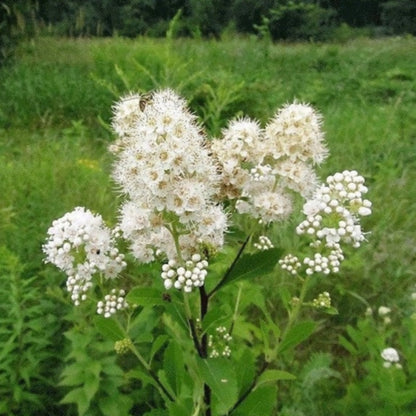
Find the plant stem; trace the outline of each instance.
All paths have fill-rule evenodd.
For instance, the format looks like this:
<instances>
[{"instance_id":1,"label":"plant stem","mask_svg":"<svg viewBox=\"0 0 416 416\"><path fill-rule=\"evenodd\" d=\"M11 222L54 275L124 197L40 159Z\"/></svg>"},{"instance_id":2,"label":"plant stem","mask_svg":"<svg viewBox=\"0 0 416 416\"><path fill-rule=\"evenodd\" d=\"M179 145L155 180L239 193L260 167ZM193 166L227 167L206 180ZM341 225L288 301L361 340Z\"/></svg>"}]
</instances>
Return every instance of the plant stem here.
<instances>
[{"instance_id":1,"label":"plant stem","mask_svg":"<svg viewBox=\"0 0 416 416\"><path fill-rule=\"evenodd\" d=\"M241 299L242 288L242 284L240 284L239 287L236 300L231 326L230 324L229 334L232 335L233 330L235 323L236 319L237 320L239 304Z\"/></svg>"},{"instance_id":2,"label":"plant stem","mask_svg":"<svg viewBox=\"0 0 416 416\"><path fill-rule=\"evenodd\" d=\"M192 339L199 356L202 358L203 356L202 348L199 339L195 325L194 319L192 318L192 314L189 303L188 298L186 293L183 294L184 298L184 302L185 310L187 321L189 325L190 330Z\"/></svg>"},{"instance_id":3,"label":"plant stem","mask_svg":"<svg viewBox=\"0 0 416 416\"><path fill-rule=\"evenodd\" d=\"M209 295L207 294L204 286L199 288L200 296L200 318L202 323L205 316L208 311ZM211 390L208 384L204 383L204 402L206 409L205 416L211 416ZM203 333L201 341L201 358L206 359L208 355L208 337L207 333Z\"/></svg>"},{"instance_id":4,"label":"plant stem","mask_svg":"<svg viewBox=\"0 0 416 416\"><path fill-rule=\"evenodd\" d=\"M246 239L243 243L238 252L232 263L227 270L221 279L217 284L208 294L208 298L212 297L224 283L226 279L231 272L243 253L243 252L251 237L251 235L248 235Z\"/></svg>"},{"instance_id":5,"label":"plant stem","mask_svg":"<svg viewBox=\"0 0 416 416\"><path fill-rule=\"evenodd\" d=\"M256 375L252 382L248 388L240 397L228 413L228 415L231 415L236 408L242 403L253 390L255 387L257 383L258 378L262 375L267 368L270 362L264 361L261 368L260 369Z\"/></svg>"},{"instance_id":6,"label":"plant stem","mask_svg":"<svg viewBox=\"0 0 416 416\"><path fill-rule=\"evenodd\" d=\"M302 286L300 292L299 297L293 308L289 313L289 319L287 324L281 337L282 341L286 336L288 332L296 321L298 317L305 298L306 297L309 281L309 277L303 278L298 275L299 278L302 282Z\"/></svg>"},{"instance_id":7,"label":"plant stem","mask_svg":"<svg viewBox=\"0 0 416 416\"><path fill-rule=\"evenodd\" d=\"M139 361L146 370L150 376L156 383L161 393L163 393L170 401L174 401L175 399L167 390L166 388L159 379L155 372L152 369L134 345L130 345L130 349L133 353L138 359Z\"/></svg>"}]
</instances>

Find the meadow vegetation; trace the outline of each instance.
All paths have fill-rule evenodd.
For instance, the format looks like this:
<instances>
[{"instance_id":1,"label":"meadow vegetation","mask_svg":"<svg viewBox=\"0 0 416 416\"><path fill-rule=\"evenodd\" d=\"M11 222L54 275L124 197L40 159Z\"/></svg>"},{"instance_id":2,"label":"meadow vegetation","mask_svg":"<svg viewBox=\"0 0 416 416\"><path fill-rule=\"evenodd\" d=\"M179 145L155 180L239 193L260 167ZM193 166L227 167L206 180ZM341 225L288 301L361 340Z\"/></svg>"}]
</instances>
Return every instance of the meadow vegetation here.
<instances>
[{"instance_id":1,"label":"meadow vegetation","mask_svg":"<svg viewBox=\"0 0 416 416\"><path fill-rule=\"evenodd\" d=\"M340 314L324 317L317 315L319 330L290 357L296 380L279 382L276 414L289 416L362 415L413 415L416 408L416 294L415 268L416 246L416 152L416 40L412 38L359 39L341 44L271 43L266 39L225 37L219 41L138 38L78 39L35 38L19 46L15 60L0 69L0 392L0 415L89 414L128 414L124 408L111 405L117 394L133 409L131 414L145 414L150 394L125 380L110 344L101 342L98 331L68 301L63 276L52 267L43 265L41 247L50 222L79 205L101 213L110 224L115 221L117 199L109 174L112 160L106 149L114 138L109 127L112 104L124 93L170 87L182 94L214 138L230 117L248 115L265 123L282 104L295 100L311 103L323 116L330 157L319 169L322 178L335 171L357 169L366 179L374 213L367 221L368 241L359 252L352 254L340 274L319 280L320 290L328 290ZM280 313L281 294L292 282L275 271L273 285L268 281L268 306ZM295 245L293 229L297 223L296 217L290 224L275 227L271 238L275 246L289 248ZM400 351L402 368L386 373L379 353L390 345ZM83 387L84 401L68 399L67 393ZM380 305L391 309L387 316L378 314Z\"/></svg>"}]
</instances>

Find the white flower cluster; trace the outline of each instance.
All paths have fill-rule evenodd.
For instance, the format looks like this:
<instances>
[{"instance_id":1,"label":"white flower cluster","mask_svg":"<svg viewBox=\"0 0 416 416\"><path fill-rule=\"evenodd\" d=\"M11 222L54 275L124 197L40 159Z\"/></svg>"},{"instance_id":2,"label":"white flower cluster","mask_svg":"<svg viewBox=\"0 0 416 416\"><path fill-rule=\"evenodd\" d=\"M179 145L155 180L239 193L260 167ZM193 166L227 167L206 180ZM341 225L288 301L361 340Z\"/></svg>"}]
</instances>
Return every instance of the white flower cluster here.
<instances>
[{"instance_id":1,"label":"white flower cluster","mask_svg":"<svg viewBox=\"0 0 416 416\"><path fill-rule=\"evenodd\" d=\"M208 261L201 259L200 254L194 254L190 260L185 261L183 265L176 260L172 259L162 266L162 271L161 276L164 282L165 289L169 289L173 287L177 289L182 289L187 293L191 292L194 287L203 287L207 273Z\"/></svg>"},{"instance_id":2,"label":"white flower cluster","mask_svg":"<svg viewBox=\"0 0 416 416\"><path fill-rule=\"evenodd\" d=\"M317 180L313 165L321 162L328 156L320 126L320 116L308 105L295 103L283 107L262 130L257 122L246 118L233 120L222 133L222 138L213 140L211 146L214 157L218 160L222 177L222 194L228 198L236 200L236 208L239 213L248 214L266 223L287 218L293 210L291 192L299 193L304 197L310 196L316 188Z\"/></svg>"},{"instance_id":3,"label":"white flower cluster","mask_svg":"<svg viewBox=\"0 0 416 416\"><path fill-rule=\"evenodd\" d=\"M301 262L300 262L298 257L293 255L289 253L288 255L278 261L282 269L293 275L296 275L297 271L301 266Z\"/></svg>"},{"instance_id":4,"label":"white flower cluster","mask_svg":"<svg viewBox=\"0 0 416 416\"><path fill-rule=\"evenodd\" d=\"M259 236L258 242L256 242L252 245L257 249L263 251L265 251L274 248L274 246L270 239L266 236L263 235Z\"/></svg>"},{"instance_id":5,"label":"white flower cluster","mask_svg":"<svg viewBox=\"0 0 416 416\"><path fill-rule=\"evenodd\" d=\"M115 235L104 223L101 215L95 215L90 211L82 207L78 207L53 222L48 231L48 238L42 249L46 255L45 262L52 263L67 274L67 288L75 305L86 299L88 290L93 286L92 279L94 274L99 273L108 279L115 278L125 266L124 255L119 252L115 245Z\"/></svg>"},{"instance_id":6,"label":"white flower cluster","mask_svg":"<svg viewBox=\"0 0 416 416\"><path fill-rule=\"evenodd\" d=\"M384 361L383 365L387 368L391 367L393 364L397 368L402 368L400 362L399 363L400 359L398 352L395 348L389 347L390 348L385 348L381 353L381 357L382 357Z\"/></svg>"},{"instance_id":7,"label":"white flower cluster","mask_svg":"<svg viewBox=\"0 0 416 416\"><path fill-rule=\"evenodd\" d=\"M389 316L391 312L391 308L384 306L380 306L378 309L378 314L382 319L383 317L383 323L387 325L391 323L391 317Z\"/></svg>"},{"instance_id":8,"label":"white flower cluster","mask_svg":"<svg viewBox=\"0 0 416 416\"><path fill-rule=\"evenodd\" d=\"M222 326L218 327L213 335L209 335L208 340L208 346L210 349L209 357L211 358L226 357L230 357L231 353L231 349L229 346L230 341L232 340L232 336L228 333L226 327Z\"/></svg>"},{"instance_id":9,"label":"white flower cluster","mask_svg":"<svg viewBox=\"0 0 416 416\"><path fill-rule=\"evenodd\" d=\"M220 178L217 172L217 168L206 147L206 139L194 116L188 111L185 101L170 90L162 90L145 97L138 95L130 95L121 100L114 108L113 126L119 137L114 148L117 157L113 171L113 177L127 198L120 210L120 227L125 238L130 241L133 255L141 262L151 262L159 255L172 259L179 258L178 249L184 258L189 258L196 253L201 245L205 244L218 248L222 246L224 233L227 227L227 217L222 207L216 199L218 192Z\"/></svg>"},{"instance_id":10,"label":"white flower cluster","mask_svg":"<svg viewBox=\"0 0 416 416\"><path fill-rule=\"evenodd\" d=\"M128 303L126 301L124 297L126 292L122 289L112 289L111 293L106 295L104 298L104 301L99 301L97 304L97 314L102 315L107 318L114 314L118 311L124 309L128 307Z\"/></svg>"},{"instance_id":11,"label":"white flower cluster","mask_svg":"<svg viewBox=\"0 0 416 416\"><path fill-rule=\"evenodd\" d=\"M327 178L327 184L322 186L317 189L312 199L306 202L303 208L303 212L308 217L297 228L297 234L305 234L314 235L320 240L325 240L325 244L329 247L341 242L350 244L354 247L359 247L361 242L365 240L359 221L359 217L371 215L371 201L362 198L368 190L364 183L364 178L355 171L343 171Z\"/></svg>"},{"instance_id":12,"label":"white flower cluster","mask_svg":"<svg viewBox=\"0 0 416 416\"><path fill-rule=\"evenodd\" d=\"M344 257L342 246L344 244L350 245L357 249L365 239L365 235L361 229L360 218L371 214L371 202L362 197L368 190L364 183L364 178L355 171L346 171L328 177L326 183L317 188L312 198L304 204L303 209L306 219L297 226L296 230L299 235L308 235L314 239L309 246L316 252L311 256L305 257L303 263L306 267L306 274L311 275L315 273L329 274L338 272ZM286 260L280 263L286 265Z\"/></svg>"},{"instance_id":13,"label":"white flower cluster","mask_svg":"<svg viewBox=\"0 0 416 416\"><path fill-rule=\"evenodd\" d=\"M341 263L344 259L344 256L340 246L338 243L334 243L331 247L324 250L329 252L324 254L318 252L314 254L313 258L305 257L303 263L307 266L306 271L306 275L311 275L314 273L322 273L327 275L332 272L337 273L339 269ZM313 247L318 247L322 245L318 240L318 244L313 244Z\"/></svg>"}]
</instances>

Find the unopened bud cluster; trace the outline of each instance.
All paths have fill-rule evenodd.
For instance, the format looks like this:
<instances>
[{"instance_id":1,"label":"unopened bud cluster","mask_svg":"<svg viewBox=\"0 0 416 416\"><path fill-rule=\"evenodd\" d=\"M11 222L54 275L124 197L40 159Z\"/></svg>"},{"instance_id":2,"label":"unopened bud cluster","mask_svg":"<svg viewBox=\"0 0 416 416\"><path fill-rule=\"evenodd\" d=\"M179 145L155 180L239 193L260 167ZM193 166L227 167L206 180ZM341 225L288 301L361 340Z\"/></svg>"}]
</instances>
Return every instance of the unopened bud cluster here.
<instances>
[{"instance_id":1,"label":"unopened bud cluster","mask_svg":"<svg viewBox=\"0 0 416 416\"><path fill-rule=\"evenodd\" d=\"M191 292L194 287L199 287L203 286L207 272L208 262L198 254L194 254L191 259L187 261L183 264L173 259L170 260L162 266L162 271L161 276L164 282L165 289L169 289L173 287L177 289L182 289L186 292Z\"/></svg>"},{"instance_id":2,"label":"unopened bud cluster","mask_svg":"<svg viewBox=\"0 0 416 416\"><path fill-rule=\"evenodd\" d=\"M273 248L274 246L273 244L267 236L261 235L258 240L258 242L256 242L253 244L256 249L263 251L265 251Z\"/></svg>"},{"instance_id":3,"label":"unopened bud cluster","mask_svg":"<svg viewBox=\"0 0 416 416\"><path fill-rule=\"evenodd\" d=\"M354 247L359 247L361 242L365 240L365 236L362 232L358 217L371 215L371 201L362 198L368 189L364 184L364 178L355 171L343 171L327 178L327 184L317 189L313 199L305 203L303 211L307 217L297 228L297 233L310 235L324 241L326 245L330 247L335 243L343 242L351 245Z\"/></svg>"},{"instance_id":4,"label":"unopened bud cluster","mask_svg":"<svg viewBox=\"0 0 416 416\"><path fill-rule=\"evenodd\" d=\"M313 306L319 309L327 309L331 307L331 301L330 294L326 291L322 293L318 295L319 296L312 301Z\"/></svg>"},{"instance_id":5,"label":"unopened bud cluster","mask_svg":"<svg viewBox=\"0 0 416 416\"><path fill-rule=\"evenodd\" d=\"M297 274L297 270L301 267L301 263L297 257L291 254L288 254L283 258L279 260L279 263L282 269L293 275Z\"/></svg>"},{"instance_id":6,"label":"unopened bud cluster","mask_svg":"<svg viewBox=\"0 0 416 416\"><path fill-rule=\"evenodd\" d=\"M118 311L124 309L128 307L128 303L125 300L124 295L125 297L125 292L123 289L117 290L118 289L113 289L110 294L108 294L104 297L104 301L99 301L97 304L97 314L105 316L103 317L108 318L114 314Z\"/></svg>"},{"instance_id":7,"label":"unopened bud cluster","mask_svg":"<svg viewBox=\"0 0 416 416\"><path fill-rule=\"evenodd\" d=\"M114 347L115 352L120 355L126 354L133 346L133 344L130 338L125 338L121 340L115 342Z\"/></svg>"},{"instance_id":8,"label":"unopened bud cluster","mask_svg":"<svg viewBox=\"0 0 416 416\"><path fill-rule=\"evenodd\" d=\"M232 339L232 337L224 326L220 326L216 328L215 334L209 335L208 342L208 346L210 349L209 358L229 357L231 354L231 350L229 344Z\"/></svg>"},{"instance_id":9,"label":"unopened bud cluster","mask_svg":"<svg viewBox=\"0 0 416 416\"><path fill-rule=\"evenodd\" d=\"M340 263L344 260L344 256L339 244L334 242L332 249L327 249L329 252L325 255L321 253L314 253L313 258L305 257L303 263L307 266L306 271L306 275L311 275L314 273L324 273L322 274L336 273L339 271Z\"/></svg>"}]
</instances>

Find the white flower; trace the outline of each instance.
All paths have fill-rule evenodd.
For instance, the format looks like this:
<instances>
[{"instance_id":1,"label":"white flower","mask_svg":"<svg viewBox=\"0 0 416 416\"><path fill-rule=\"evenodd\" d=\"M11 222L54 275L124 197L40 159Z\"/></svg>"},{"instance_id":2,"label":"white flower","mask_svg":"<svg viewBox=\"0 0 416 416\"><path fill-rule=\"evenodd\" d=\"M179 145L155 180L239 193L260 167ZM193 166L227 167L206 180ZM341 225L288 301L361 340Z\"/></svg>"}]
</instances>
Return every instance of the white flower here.
<instances>
[{"instance_id":1,"label":"white flower","mask_svg":"<svg viewBox=\"0 0 416 416\"><path fill-rule=\"evenodd\" d=\"M203 286L207 273L208 261L201 259L200 254L194 254L190 259L184 262L179 262L173 259L170 260L162 266L161 276L166 290L168 290L173 287L179 290L181 289L185 292L189 293L194 288Z\"/></svg>"},{"instance_id":2,"label":"white flower","mask_svg":"<svg viewBox=\"0 0 416 416\"><path fill-rule=\"evenodd\" d=\"M101 274L107 279L116 277L126 265L124 257L115 246L115 234L104 223L102 217L82 207L78 207L53 222L48 231L48 238L42 249L46 255L45 262L52 263L67 274L67 288L76 306L81 301L86 299L86 293L92 286L92 276L97 273Z\"/></svg>"},{"instance_id":3,"label":"white flower","mask_svg":"<svg viewBox=\"0 0 416 416\"><path fill-rule=\"evenodd\" d=\"M260 236L259 237L258 242L256 242L252 245L259 250L263 251L268 250L274 247L273 243L270 240L267 236L262 235Z\"/></svg>"},{"instance_id":4,"label":"white flower","mask_svg":"<svg viewBox=\"0 0 416 416\"><path fill-rule=\"evenodd\" d=\"M112 126L116 133L122 138L125 136L127 136L133 127L139 115L142 106L145 101L143 97L139 94L128 94L120 99L113 107L113 112L114 114L112 122Z\"/></svg>"},{"instance_id":5,"label":"white flower","mask_svg":"<svg viewBox=\"0 0 416 416\"><path fill-rule=\"evenodd\" d=\"M195 245L206 242L222 247L227 218L222 207L217 204L217 197L220 181L216 163L209 154L206 138L196 120L195 116L188 111L185 101L172 91L168 89L155 92L146 98L146 102L138 98L129 101L127 110L125 101L115 106L115 120L121 119L120 112L135 114L129 119L135 119L125 136L118 138L122 141L113 170L113 177L127 198L120 211L120 227L125 238L130 241L133 255L140 261L152 261L156 252L171 258L175 256L177 247L175 240L179 235L179 244L185 255L195 253ZM218 220L213 221L207 220L214 210ZM130 107L133 101L139 107L134 110Z\"/></svg>"},{"instance_id":6,"label":"white flower","mask_svg":"<svg viewBox=\"0 0 416 416\"><path fill-rule=\"evenodd\" d=\"M285 270L289 273L293 275L296 275L297 271L301 266L301 261L300 263L299 258L291 254L288 254L283 258L279 260L279 263L283 270Z\"/></svg>"},{"instance_id":7,"label":"white flower","mask_svg":"<svg viewBox=\"0 0 416 416\"><path fill-rule=\"evenodd\" d=\"M107 318L114 314L118 311L125 309L130 305L124 300L125 295L125 291L122 289L112 289L110 294L105 295L104 300L97 303L97 314L102 315Z\"/></svg>"},{"instance_id":8,"label":"white flower","mask_svg":"<svg viewBox=\"0 0 416 416\"><path fill-rule=\"evenodd\" d=\"M399 365L400 358L397 350L391 347L387 348L385 348L381 353L381 357L385 360L384 365L387 368L394 364L397 366L395 367L401 368L400 363Z\"/></svg>"},{"instance_id":9,"label":"white flower","mask_svg":"<svg viewBox=\"0 0 416 416\"><path fill-rule=\"evenodd\" d=\"M297 226L297 234L308 234L326 242L329 247L339 243L346 243L358 248L365 239L365 235L362 230L359 221L361 216L371 214L371 202L362 197L368 191L364 184L364 178L355 171L345 171L328 177L326 183L317 188L312 198L304 204L303 211L307 218Z\"/></svg>"},{"instance_id":10,"label":"white flower","mask_svg":"<svg viewBox=\"0 0 416 416\"><path fill-rule=\"evenodd\" d=\"M265 136L269 151L275 159L286 157L292 160L311 161L314 163L321 163L327 156L328 152L324 143L324 136L321 130L321 116L310 106L306 104L293 103L285 106L277 112L275 116L265 129Z\"/></svg>"},{"instance_id":11,"label":"white flower","mask_svg":"<svg viewBox=\"0 0 416 416\"><path fill-rule=\"evenodd\" d=\"M388 315L391 311L391 309L385 306L381 306L378 308L378 312L379 316L383 316Z\"/></svg>"}]
</instances>

